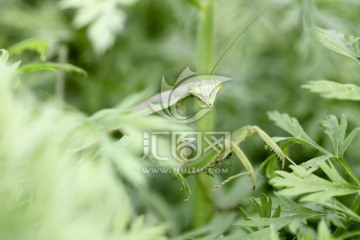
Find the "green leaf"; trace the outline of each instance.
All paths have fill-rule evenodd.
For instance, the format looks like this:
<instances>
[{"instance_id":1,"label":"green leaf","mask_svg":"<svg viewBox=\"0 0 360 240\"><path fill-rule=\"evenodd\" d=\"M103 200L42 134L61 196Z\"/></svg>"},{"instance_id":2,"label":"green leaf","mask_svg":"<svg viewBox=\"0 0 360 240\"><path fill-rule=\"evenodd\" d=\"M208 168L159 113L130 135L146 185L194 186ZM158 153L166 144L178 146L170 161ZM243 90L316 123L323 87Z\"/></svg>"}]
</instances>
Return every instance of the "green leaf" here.
<instances>
[{"instance_id":1,"label":"green leaf","mask_svg":"<svg viewBox=\"0 0 360 240\"><path fill-rule=\"evenodd\" d=\"M276 228L272 225L270 225L270 239L273 240L280 240L279 235Z\"/></svg>"},{"instance_id":2,"label":"green leaf","mask_svg":"<svg viewBox=\"0 0 360 240\"><path fill-rule=\"evenodd\" d=\"M255 209L260 217L265 218L269 218L271 217L272 207L272 200L270 196L266 196L265 194L261 194L259 198L252 198L252 202ZM280 212L279 213L280 215Z\"/></svg>"},{"instance_id":3,"label":"green leaf","mask_svg":"<svg viewBox=\"0 0 360 240\"><path fill-rule=\"evenodd\" d=\"M275 210L272 216L272 218L276 218L280 217L281 211L281 206L278 206Z\"/></svg>"},{"instance_id":4,"label":"green leaf","mask_svg":"<svg viewBox=\"0 0 360 240\"><path fill-rule=\"evenodd\" d=\"M10 55L19 55L23 53L24 51L29 50L37 52L39 54L42 61L45 61L48 47L49 47L49 42L45 40L39 39L29 39L22 41L14 45L8 49Z\"/></svg>"},{"instance_id":5,"label":"green leaf","mask_svg":"<svg viewBox=\"0 0 360 240\"><path fill-rule=\"evenodd\" d=\"M4 49L0 49L1 56L0 57L0 61L4 63L6 63L9 57L9 55L8 51Z\"/></svg>"},{"instance_id":6,"label":"green leaf","mask_svg":"<svg viewBox=\"0 0 360 240\"><path fill-rule=\"evenodd\" d=\"M326 222L330 224L330 223L337 227L338 228L346 229L347 228L346 223L349 219L346 218L346 215L340 212L334 211L330 211L332 212L328 212L328 213L325 217Z\"/></svg>"},{"instance_id":7,"label":"green leaf","mask_svg":"<svg viewBox=\"0 0 360 240\"><path fill-rule=\"evenodd\" d=\"M239 207L239 209L240 213L245 220L251 220L251 218L246 212L243 208ZM258 231L259 229L256 227L251 227L252 231ZM243 229L248 233L252 232L251 231L246 229Z\"/></svg>"},{"instance_id":8,"label":"green leaf","mask_svg":"<svg viewBox=\"0 0 360 240\"><path fill-rule=\"evenodd\" d=\"M310 173L302 166L290 166L294 171L290 173L283 171L277 171L278 176L270 180L270 184L277 188L281 188L283 189L277 192L282 195L291 196L301 196L300 201L310 201L322 203L326 202L327 200L336 196L340 196L347 195L359 192L360 188L352 185L343 179L330 161L317 163L323 171L331 180L326 180L314 174Z\"/></svg>"},{"instance_id":9,"label":"green leaf","mask_svg":"<svg viewBox=\"0 0 360 240\"><path fill-rule=\"evenodd\" d=\"M282 212L293 213L293 214L304 215L313 215L313 216L325 214L325 212L317 211L314 210L303 206L285 197L278 194L275 194L275 197L273 197L273 202L281 207Z\"/></svg>"},{"instance_id":10,"label":"green leaf","mask_svg":"<svg viewBox=\"0 0 360 240\"><path fill-rule=\"evenodd\" d=\"M352 36L347 37L344 33L339 33L333 30L327 30L316 27L314 27L310 30L312 34L312 35L323 45L327 48L333 51L349 58L359 63L359 61L357 57L360 56L359 45L358 46L359 40L359 38L356 38Z\"/></svg>"},{"instance_id":11,"label":"green leaf","mask_svg":"<svg viewBox=\"0 0 360 240\"><path fill-rule=\"evenodd\" d=\"M259 170L259 173L265 175L266 178L269 179L275 176L275 171L280 169L280 165L279 162L274 155L270 155L265 161L261 163Z\"/></svg>"},{"instance_id":12,"label":"green leaf","mask_svg":"<svg viewBox=\"0 0 360 240\"><path fill-rule=\"evenodd\" d=\"M187 0L185 1L199 9L201 9L201 5L199 1L197 0Z\"/></svg>"},{"instance_id":13,"label":"green leaf","mask_svg":"<svg viewBox=\"0 0 360 240\"><path fill-rule=\"evenodd\" d=\"M11 77L15 72L18 68L21 62L22 61L18 61L14 63L11 65L8 64L9 55L8 51L4 49L0 49L0 74L2 79L0 80L11 79Z\"/></svg>"},{"instance_id":14,"label":"green leaf","mask_svg":"<svg viewBox=\"0 0 360 240\"><path fill-rule=\"evenodd\" d=\"M318 227L318 240L335 240L332 236L332 235L329 229L326 224L324 219L322 219L319 224Z\"/></svg>"},{"instance_id":15,"label":"green leaf","mask_svg":"<svg viewBox=\"0 0 360 240\"><path fill-rule=\"evenodd\" d=\"M269 112L268 115L271 120L275 122L275 124L292 135L297 138L302 139L308 142L313 142L313 140L308 136L300 125L297 119L291 117L287 114L282 114L278 112L274 111L275 112Z\"/></svg>"},{"instance_id":16,"label":"green leaf","mask_svg":"<svg viewBox=\"0 0 360 240\"><path fill-rule=\"evenodd\" d=\"M338 156L343 152L344 146L345 137L347 125L347 120L345 115L342 115L340 125L337 118L333 115L330 115L325 118L325 120L321 122L321 125L325 128L325 132L329 137L332 143L334 152L335 155Z\"/></svg>"},{"instance_id":17,"label":"green leaf","mask_svg":"<svg viewBox=\"0 0 360 240\"><path fill-rule=\"evenodd\" d=\"M246 220L240 221L235 224L244 227L263 227L271 225L280 226L288 225L290 223L296 221L301 221L305 220L310 217L314 217L313 216L307 215L294 215L292 216L288 216L276 218L254 218L251 220Z\"/></svg>"},{"instance_id":18,"label":"green leaf","mask_svg":"<svg viewBox=\"0 0 360 240\"><path fill-rule=\"evenodd\" d=\"M273 235L273 233L279 230L288 224L284 224L280 225L280 224L275 226L271 225L270 227L266 228L264 228L260 230L244 236L240 238L236 238L238 239L245 240L260 240L258 239L265 240L274 240Z\"/></svg>"},{"instance_id":19,"label":"green leaf","mask_svg":"<svg viewBox=\"0 0 360 240\"><path fill-rule=\"evenodd\" d=\"M87 35L91 42L96 53L100 55L113 46L119 33L124 31L126 20L126 13L121 5L130 5L135 3L135 0L127 0L115 1L111 0L93 1L89 0L85 1L69 0L63 0L59 3L62 8L71 8L75 10L75 14L73 23L78 28L87 27ZM118 1L121 4L117 4Z\"/></svg>"},{"instance_id":20,"label":"green leaf","mask_svg":"<svg viewBox=\"0 0 360 240\"><path fill-rule=\"evenodd\" d=\"M29 73L37 71L48 71L55 72L58 70L62 70L69 73L75 73L79 74L86 75L86 72L82 69L73 65L69 64L63 64L57 63L48 62L44 63L33 63L25 65L21 67L16 71L21 74Z\"/></svg>"},{"instance_id":21,"label":"green leaf","mask_svg":"<svg viewBox=\"0 0 360 240\"><path fill-rule=\"evenodd\" d=\"M358 231L353 231L347 232L341 236L336 239L338 240L342 240L352 238L350 239L354 239L355 236L360 236L360 230L356 230Z\"/></svg>"},{"instance_id":22,"label":"green leaf","mask_svg":"<svg viewBox=\"0 0 360 240\"><path fill-rule=\"evenodd\" d=\"M290 134L294 136L294 138L285 138L282 140L288 140L309 146L314 148L326 154L331 155L333 155L325 149L323 148L310 138L303 129L296 118L291 117L287 114L282 114L276 111L273 111L268 113L269 118L279 127L281 128Z\"/></svg>"},{"instance_id":23,"label":"green leaf","mask_svg":"<svg viewBox=\"0 0 360 240\"><path fill-rule=\"evenodd\" d=\"M340 156L343 156L345 151L346 151L349 146L353 140L357 135L359 132L360 128L355 128L346 138L344 141L344 146L343 150L340 154Z\"/></svg>"},{"instance_id":24,"label":"green leaf","mask_svg":"<svg viewBox=\"0 0 360 240\"><path fill-rule=\"evenodd\" d=\"M244 209L240 207L239 208L240 212L242 216L245 220L251 220L251 219Z\"/></svg>"},{"instance_id":25,"label":"green leaf","mask_svg":"<svg viewBox=\"0 0 360 240\"><path fill-rule=\"evenodd\" d=\"M244 227L250 227L254 232L247 235L240 239L276 239L276 232L282 228L292 223L297 222L302 222L308 218L317 217L325 215L325 212L316 211L305 207L277 194L274 198L266 197L263 193L258 200L253 198L253 203L256 210L260 216L266 216L262 217L251 218L245 213L244 221L241 221L235 224ZM278 205L275 209L274 213L272 218L270 217L271 213L272 202ZM287 212L288 216L280 217L280 211ZM269 228L265 228L258 231L259 227L265 227L269 226ZM272 236L269 231L270 227L272 230ZM283 207L285 211L282 211Z\"/></svg>"},{"instance_id":26,"label":"green leaf","mask_svg":"<svg viewBox=\"0 0 360 240\"><path fill-rule=\"evenodd\" d=\"M332 99L347 100L359 101L360 99L360 87L354 84L343 84L331 81L325 80L318 80L314 81L311 81L305 85L302 86L302 87L310 90L310 92L317 93L319 93L321 97L326 98Z\"/></svg>"},{"instance_id":27,"label":"green leaf","mask_svg":"<svg viewBox=\"0 0 360 240\"><path fill-rule=\"evenodd\" d=\"M315 149L327 155L332 156L334 156L331 153L324 148L323 148L319 145L314 142L315 141L310 142L299 138L293 137L285 137L281 139L283 140L282 141L286 140L291 142L301 144Z\"/></svg>"},{"instance_id":28,"label":"green leaf","mask_svg":"<svg viewBox=\"0 0 360 240\"><path fill-rule=\"evenodd\" d=\"M233 224L237 216L235 213L226 213L228 214L221 213L217 213L219 214L215 214L213 218L205 225L201 227L197 228L194 229L177 236L174 238L170 238L173 240L188 240L193 239L200 240L217 239L221 239L221 237L219 238L224 232L228 232L232 227L233 229ZM238 236L238 234L234 235Z\"/></svg>"},{"instance_id":29,"label":"green leaf","mask_svg":"<svg viewBox=\"0 0 360 240\"><path fill-rule=\"evenodd\" d=\"M306 170L308 173L309 174L315 171L319 168L319 164L324 162L331 158L332 157L328 155L324 155L324 156L317 157L309 160L301 164L300 166L304 166Z\"/></svg>"},{"instance_id":30,"label":"green leaf","mask_svg":"<svg viewBox=\"0 0 360 240\"><path fill-rule=\"evenodd\" d=\"M320 168L324 171L324 172L330 179L332 181L337 184L343 185L345 189L346 186L351 188L352 185L347 182L347 181L343 179L334 166L330 160L319 163Z\"/></svg>"},{"instance_id":31,"label":"green leaf","mask_svg":"<svg viewBox=\"0 0 360 240\"><path fill-rule=\"evenodd\" d=\"M356 213L347 207L339 201L338 200L334 198L335 199L331 199L331 200L324 203L322 204L324 205L339 212L343 213L350 217L352 221L360 222L360 216Z\"/></svg>"}]
</instances>

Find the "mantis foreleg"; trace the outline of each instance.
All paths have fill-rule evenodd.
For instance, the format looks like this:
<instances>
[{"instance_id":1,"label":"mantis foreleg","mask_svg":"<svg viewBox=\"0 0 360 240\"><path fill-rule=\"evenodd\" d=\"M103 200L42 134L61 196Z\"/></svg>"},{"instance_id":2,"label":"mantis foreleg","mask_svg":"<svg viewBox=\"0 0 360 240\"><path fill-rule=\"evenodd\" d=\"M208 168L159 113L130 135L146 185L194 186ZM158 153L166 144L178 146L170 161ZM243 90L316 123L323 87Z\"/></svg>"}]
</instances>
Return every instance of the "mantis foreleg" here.
<instances>
[{"instance_id":1,"label":"mantis foreleg","mask_svg":"<svg viewBox=\"0 0 360 240\"><path fill-rule=\"evenodd\" d=\"M296 164L282 152L281 148L277 145L275 141L262 130L257 126L253 126L249 125L239 129L232 133L231 138L231 147L229 150L225 149L220 154L214 150L210 150L204 153L202 157L199 160L190 162L184 165L184 168L195 169L195 171L189 173L208 172L213 167L220 161L224 160L230 153L230 152L234 152L246 169L246 173L241 173L230 177L215 187L214 190L218 189L220 187L230 181L238 177L245 175L249 175L252 179L253 187L255 187L256 183L256 175L253 168L251 163L246 156L239 146L242 143L248 138L255 134L257 134L262 141L268 146L269 150L273 152L280 161L283 168L287 158L292 164Z\"/></svg>"}]
</instances>

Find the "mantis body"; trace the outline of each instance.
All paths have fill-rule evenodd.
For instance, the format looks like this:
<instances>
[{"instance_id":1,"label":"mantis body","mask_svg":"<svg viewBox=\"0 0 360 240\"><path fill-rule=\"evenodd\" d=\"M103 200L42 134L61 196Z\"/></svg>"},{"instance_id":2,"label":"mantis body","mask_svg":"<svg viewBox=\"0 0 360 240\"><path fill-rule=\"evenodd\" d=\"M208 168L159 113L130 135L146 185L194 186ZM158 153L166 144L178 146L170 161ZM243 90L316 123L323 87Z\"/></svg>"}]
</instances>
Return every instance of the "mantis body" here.
<instances>
[{"instance_id":1,"label":"mantis body","mask_svg":"<svg viewBox=\"0 0 360 240\"><path fill-rule=\"evenodd\" d=\"M132 109L135 111L140 111L146 109L150 106L153 113L161 110L172 106L186 99L187 97L192 96L196 98L206 105L209 108L213 107L217 94L220 90L222 86L221 81L217 80L200 80L202 81L197 81L186 83L174 89L162 92L153 96L148 99L137 105Z\"/></svg>"},{"instance_id":2,"label":"mantis body","mask_svg":"<svg viewBox=\"0 0 360 240\"><path fill-rule=\"evenodd\" d=\"M239 146L242 143L248 138L256 133L269 149L274 153L281 163L283 168L286 159L292 162L282 151L281 149L272 138L265 133L262 129L257 126L248 125L237 130L232 133L230 139L225 139L225 145L229 145L229 148L224 148L220 153L211 148L203 154L200 158L195 161L187 161L184 159L185 164L182 165L182 173L193 174L203 172L211 175L211 169L217 166L222 161L228 157L230 153L234 152L245 168L247 172L243 172L230 177L215 187L214 190L218 189L218 188L231 180L244 175L248 175L251 177L254 188L256 184L256 176L253 168L249 160ZM137 105L132 109L135 111L139 111L146 110L146 114L158 111L175 106L189 97L194 97L203 103L206 107L210 108L213 107L216 97L222 86L222 82L219 80L203 80L201 81L191 81L180 86L175 89L162 92ZM177 177L181 179L184 178L176 172Z\"/></svg>"},{"instance_id":3,"label":"mantis body","mask_svg":"<svg viewBox=\"0 0 360 240\"><path fill-rule=\"evenodd\" d=\"M225 148L221 151L216 151L212 148L204 153L200 158L194 161L184 161L182 168L186 174L195 174L200 172L204 172L212 176L211 169L215 167L233 151L240 161L244 166L247 171L232 176L225 180L214 188L214 191L226 183L238 177L245 175L250 175L254 188L256 184L256 176L253 168L249 160L239 146L242 142L256 133L269 149L274 153L281 163L283 168L286 159L293 163L283 152L273 139L266 134L262 129L257 126L248 125L237 130L232 133L230 139L226 140L231 147ZM240 34L220 58L214 67L207 79L200 80L195 81L191 78L187 78L178 86L171 90L163 91L139 104L132 109L135 111L143 111L147 114L174 107L179 103L184 102L187 97L194 97L202 103L208 108L212 108L216 99L217 95L221 88L223 82L230 79L217 76L213 76L214 81L211 78L214 70L224 55L231 47L242 35L263 13L251 23ZM182 182L184 188L188 189L186 181L180 173L174 172L175 176ZM191 76L194 74L186 74L185 75Z\"/></svg>"}]
</instances>

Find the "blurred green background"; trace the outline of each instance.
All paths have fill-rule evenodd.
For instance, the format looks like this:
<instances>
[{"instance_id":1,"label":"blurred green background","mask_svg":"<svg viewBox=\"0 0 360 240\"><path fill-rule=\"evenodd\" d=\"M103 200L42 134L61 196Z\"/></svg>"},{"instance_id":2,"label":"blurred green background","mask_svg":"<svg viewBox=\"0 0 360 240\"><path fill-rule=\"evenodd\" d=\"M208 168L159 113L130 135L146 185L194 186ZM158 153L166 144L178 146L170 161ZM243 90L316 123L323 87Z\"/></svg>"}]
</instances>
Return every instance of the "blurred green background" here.
<instances>
[{"instance_id":1,"label":"blurred green background","mask_svg":"<svg viewBox=\"0 0 360 240\"><path fill-rule=\"evenodd\" d=\"M111 107L132 95L147 90L149 95L157 93L160 89L160 82L163 75L169 82L174 82L180 73L188 66L195 71L197 12L196 8L187 1L163 1L159 0L117 1L31 1L3 0L1 10L1 28L0 45L5 48L23 39L37 37L49 40L52 46L48 54L50 60L57 61L60 46L65 46L69 53L67 61L86 70L89 76L67 75L66 94L66 102L86 113L91 114L101 109ZM323 99L301 88L308 80L325 79L346 83L357 83L359 70L355 64L327 50L311 37L306 28L312 25L335 29L355 36L360 35L356 15L360 4L356 1L341 2L328 0L278 1L243 1L229 0L225 2L218 2L216 8L216 55L218 59L240 32L266 7L271 6L270 10L261 17L230 50L216 68L216 74L230 77L234 79L230 84L226 84L220 93L216 105L216 119L217 129L226 130L233 130L247 124L255 124L267 130L271 135L278 134L277 130L268 119L266 113L272 110L288 113L298 118L313 136L320 138L317 123L327 114L339 115L344 112L355 126L358 118L357 104ZM28 84L41 96L53 95L55 75L43 74L33 74L23 84Z\"/></svg>"},{"instance_id":2,"label":"blurred green background","mask_svg":"<svg viewBox=\"0 0 360 240\"><path fill-rule=\"evenodd\" d=\"M216 37L216 59L221 56L240 32L265 8L272 6L244 35L227 53L216 69L215 74L234 78L232 82L225 84L218 96L215 108L216 130L232 131L245 125L258 125L271 136L281 136L286 135L268 119L266 112L276 110L298 118L304 128L319 144L329 145L318 123L328 114L347 114L350 129L359 126L360 113L357 102L324 99L300 87L310 80L326 79L343 83L359 83L360 70L355 63L324 48L308 33L308 27L313 25L333 29L356 36L360 36L359 20L360 1L354 0L339 1L329 0L242 0L218 0L215 9ZM69 0L56 1L52 0L2 0L0 10L0 47L5 49L22 40L29 38L41 38L50 41L48 60L59 61L60 50L67 50L66 61L87 71L87 76L72 74L66 75L65 102L89 116L102 109L113 107L137 94L144 93L148 96L159 92L162 75L172 83L187 66L196 71L196 49L197 9L190 1L180 0L104 0L100 1L86 0L79 1ZM149 179L151 191L139 195L135 190L130 190L137 213L154 211L159 219L167 214L159 213L162 203L176 212L169 221L171 236L192 228L187 215L191 209L183 202L184 196L177 181L170 176L154 176ZM224 187L224 193L215 193L216 199L224 206L249 203L249 195L258 196L261 188L252 193L246 178ZM54 98L56 74L41 72L27 75L21 84L29 87L41 101ZM269 154L258 140L251 140L241 146L254 165L258 166ZM314 156L317 152L301 147L292 147L289 154L294 161L300 163ZM358 159L357 140L347 154L354 172L360 174ZM32 61L35 57L30 53L21 56L23 63ZM238 172L239 165L232 158L233 172ZM230 222L233 217L231 212L225 218ZM272 190L265 182L263 189Z\"/></svg>"}]
</instances>

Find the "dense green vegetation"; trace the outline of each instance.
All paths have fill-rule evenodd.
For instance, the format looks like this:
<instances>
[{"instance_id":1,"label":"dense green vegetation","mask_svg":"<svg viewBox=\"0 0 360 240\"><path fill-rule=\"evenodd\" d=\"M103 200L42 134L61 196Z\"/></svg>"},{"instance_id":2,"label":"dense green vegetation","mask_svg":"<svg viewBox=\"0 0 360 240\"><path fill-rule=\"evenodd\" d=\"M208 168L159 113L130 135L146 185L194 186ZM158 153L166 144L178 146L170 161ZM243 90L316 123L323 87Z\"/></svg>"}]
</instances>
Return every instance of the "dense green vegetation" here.
<instances>
[{"instance_id":1,"label":"dense green vegetation","mask_svg":"<svg viewBox=\"0 0 360 240\"><path fill-rule=\"evenodd\" d=\"M360 85L358 81L360 57L359 1L307 0L290 1L186 0L84 0L38 1L3 0L0 9L0 239L8 240L27 239L205 239L321 239L360 239L360 170L358 145ZM142 111L134 111L134 106L161 91L171 90L171 85L191 71L204 75L208 85L223 76L231 78L211 100L215 100L215 107L194 122L181 122L169 119L163 114L146 114ZM147 136L156 133L201 132L231 132L232 143L230 152L203 154L196 162L182 163L193 156L186 153L180 161L172 153L174 142L165 137L159 138L159 157L144 157ZM186 88L188 98L167 108L195 113L204 110L210 99L201 99L205 87L199 85L191 89ZM195 174L177 173L174 169L200 165L204 171ZM160 156L167 157L169 161L162 161ZM263 142L250 135L258 135ZM162 83L163 76L169 85Z\"/></svg>"}]
</instances>

